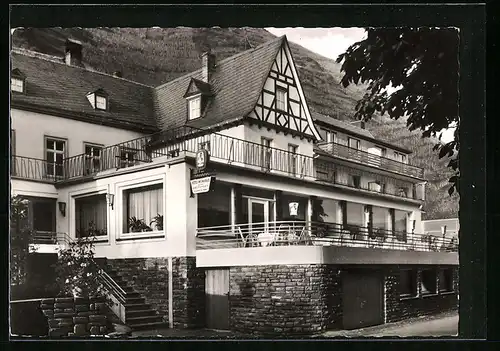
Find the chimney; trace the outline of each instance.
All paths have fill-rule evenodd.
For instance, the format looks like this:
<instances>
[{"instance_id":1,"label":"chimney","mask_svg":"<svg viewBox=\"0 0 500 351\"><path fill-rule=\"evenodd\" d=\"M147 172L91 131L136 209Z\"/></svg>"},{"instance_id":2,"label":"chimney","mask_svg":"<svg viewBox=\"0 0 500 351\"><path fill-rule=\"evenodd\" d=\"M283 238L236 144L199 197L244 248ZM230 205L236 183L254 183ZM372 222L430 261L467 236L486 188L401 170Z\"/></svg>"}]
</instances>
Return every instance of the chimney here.
<instances>
[{"instance_id":1,"label":"chimney","mask_svg":"<svg viewBox=\"0 0 500 351\"><path fill-rule=\"evenodd\" d=\"M113 71L113 76L115 77L122 78L123 76L121 71L115 71L114 73Z\"/></svg>"},{"instance_id":2,"label":"chimney","mask_svg":"<svg viewBox=\"0 0 500 351\"><path fill-rule=\"evenodd\" d=\"M214 71L215 67L215 55L210 52L210 50L208 51L203 53L202 56L202 80L207 83L211 82L210 81L211 73Z\"/></svg>"},{"instance_id":3,"label":"chimney","mask_svg":"<svg viewBox=\"0 0 500 351\"><path fill-rule=\"evenodd\" d=\"M71 39L67 39L65 45L65 61L67 65L74 66L83 66L82 61L82 43L78 41Z\"/></svg>"}]
</instances>

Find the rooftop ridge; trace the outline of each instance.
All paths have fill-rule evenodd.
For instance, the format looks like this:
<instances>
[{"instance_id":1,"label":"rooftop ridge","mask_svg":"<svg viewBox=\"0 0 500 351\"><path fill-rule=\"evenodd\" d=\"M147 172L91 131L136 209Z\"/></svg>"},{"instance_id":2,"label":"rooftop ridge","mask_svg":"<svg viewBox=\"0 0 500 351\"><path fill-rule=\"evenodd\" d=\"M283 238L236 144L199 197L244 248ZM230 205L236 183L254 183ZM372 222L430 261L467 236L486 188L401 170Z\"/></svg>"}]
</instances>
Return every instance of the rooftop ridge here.
<instances>
[{"instance_id":1,"label":"rooftop ridge","mask_svg":"<svg viewBox=\"0 0 500 351\"><path fill-rule=\"evenodd\" d=\"M261 44L261 45L255 47L241 52L226 58L217 62L216 61L216 66L229 62L241 56L257 50L261 49L266 46L273 44L276 42L283 40L287 37L284 35L274 39ZM187 73L172 80L155 87L155 89L159 89L170 84L194 75L202 71L202 67L193 71Z\"/></svg>"},{"instance_id":2,"label":"rooftop ridge","mask_svg":"<svg viewBox=\"0 0 500 351\"><path fill-rule=\"evenodd\" d=\"M135 81L121 77L117 77L112 74L107 73L87 67L71 66L68 65L64 62L62 57L55 56L42 53L32 50L16 47L12 47L11 52L12 53L40 59L51 62L60 64L69 68L76 69L84 70L89 72L98 74L110 77L116 79L128 82L142 86L150 88L155 88L152 86Z\"/></svg>"}]
</instances>

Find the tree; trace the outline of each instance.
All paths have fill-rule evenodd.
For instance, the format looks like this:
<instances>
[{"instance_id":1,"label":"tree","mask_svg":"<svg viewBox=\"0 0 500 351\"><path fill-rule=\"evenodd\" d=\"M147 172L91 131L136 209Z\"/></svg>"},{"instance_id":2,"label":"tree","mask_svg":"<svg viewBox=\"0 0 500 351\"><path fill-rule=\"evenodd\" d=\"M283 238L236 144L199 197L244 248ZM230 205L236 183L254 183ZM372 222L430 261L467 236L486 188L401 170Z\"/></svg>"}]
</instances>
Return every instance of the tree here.
<instances>
[{"instance_id":1,"label":"tree","mask_svg":"<svg viewBox=\"0 0 500 351\"><path fill-rule=\"evenodd\" d=\"M459 64L458 58L459 44L459 31L453 28L366 28L367 35L366 39L356 42L337 58L338 63L342 62L341 71L345 73L340 83L345 87L352 83L368 83L367 92L357 104L355 118L366 121L372 118L374 113L387 114L393 119L407 116L407 125L410 131L418 129L423 130L422 137L439 137L440 142L433 149L438 150L440 159L446 156L450 158L448 165L455 173L450 179L451 186L448 191L451 196L455 190L459 193L459 182L458 155L460 147L459 137L458 92ZM446 143L441 142L441 130L455 125L454 140ZM389 95L387 89L392 87L398 89Z\"/></svg>"},{"instance_id":2,"label":"tree","mask_svg":"<svg viewBox=\"0 0 500 351\"><path fill-rule=\"evenodd\" d=\"M27 265L30 248L33 238L33 232L30 228L28 220L28 210L29 202L28 200L16 195L11 197L10 216L10 284L13 286L18 286L26 283L27 275Z\"/></svg>"}]
</instances>

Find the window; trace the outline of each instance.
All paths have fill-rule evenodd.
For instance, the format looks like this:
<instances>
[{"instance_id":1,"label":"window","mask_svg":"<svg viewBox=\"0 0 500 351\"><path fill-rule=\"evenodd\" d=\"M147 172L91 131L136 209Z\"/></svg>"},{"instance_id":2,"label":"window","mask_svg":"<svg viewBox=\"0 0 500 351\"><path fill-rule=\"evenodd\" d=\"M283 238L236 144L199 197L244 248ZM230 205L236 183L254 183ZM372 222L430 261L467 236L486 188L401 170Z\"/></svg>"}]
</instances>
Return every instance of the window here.
<instances>
[{"instance_id":1,"label":"window","mask_svg":"<svg viewBox=\"0 0 500 351\"><path fill-rule=\"evenodd\" d=\"M393 229L395 233L396 238L400 241L402 241L406 242L407 224L407 212L405 211L395 210L392 212L393 220Z\"/></svg>"},{"instance_id":2,"label":"window","mask_svg":"<svg viewBox=\"0 0 500 351\"><path fill-rule=\"evenodd\" d=\"M198 207L198 227L227 226L231 224L231 190L230 186L224 183L216 182L213 191L197 195Z\"/></svg>"},{"instance_id":3,"label":"window","mask_svg":"<svg viewBox=\"0 0 500 351\"><path fill-rule=\"evenodd\" d=\"M372 206L372 219L373 225L372 223L373 228L377 229L381 229L383 234L388 228L388 214L389 212L387 208L380 207L376 206Z\"/></svg>"},{"instance_id":4,"label":"window","mask_svg":"<svg viewBox=\"0 0 500 351\"><path fill-rule=\"evenodd\" d=\"M101 167L101 162L102 148L103 147L94 145L86 144L85 147L85 153L86 157L85 166L85 170L86 174L91 174L99 171Z\"/></svg>"},{"instance_id":5,"label":"window","mask_svg":"<svg viewBox=\"0 0 500 351\"><path fill-rule=\"evenodd\" d=\"M265 170L270 170L271 168L271 163L272 149L271 147L272 143L272 139L270 139L262 137L261 141L262 147L262 154L261 158L262 166Z\"/></svg>"},{"instance_id":6,"label":"window","mask_svg":"<svg viewBox=\"0 0 500 351\"><path fill-rule=\"evenodd\" d=\"M63 177L63 162L65 154L66 148L66 141L64 140L52 138L46 138L45 142L46 142L45 148L46 152L46 159L47 163L46 173L48 176Z\"/></svg>"},{"instance_id":7,"label":"window","mask_svg":"<svg viewBox=\"0 0 500 351\"><path fill-rule=\"evenodd\" d=\"M120 151L119 164L119 168L122 168L134 166L136 163L135 159L137 152L137 150L130 149L126 148L122 148Z\"/></svg>"},{"instance_id":8,"label":"window","mask_svg":"<svg viewBox=\"0 0 500 351\"><path fill-rule=\"evenodd\" d=\"M125 190L123 194L124 205L123 207L125 212L123 223L123 233L135 233L157 231L162 231L164 227L163 214L163 184L156 184L154 185Z\"/></svg>"},{"instance_id":9,"label":"window","mask_svg":"<svg viewBox=\"0 0 500 351\"><path fill-rule=\"evenodd\" d=\"M377 192L384 192L385 186L385 184L380 181L378 181L368 182L369 190Z\"/></svg>"},{"instance_id":10,"label":"window","mask_svg":"<svg viewBox=\"0 0 500 351\"><path fill-rule=\"evenodd\" d=\"M23 93L24 91L24 80L17 78L11 78L11 90L16 92L20 92Z\"/></svg>"},{"instance_id":11,"label":"window","mask_svg":"<svg viewBox=\"0 0 500 351\"><path fill-rule=\"evenodd\" d=\"M442 292L449 292L454 291L453 278L453 270L449 268L441 268L439 271L439 290Z\"/></svg>"},{"instance_id":12,"label":"window","mask_svg":"<svg viewBox=\"0 0 500 351\"><path fill-rule=\"evenodd\" d=\"M200 117L201 115L201 96L197 96L188 100L188 116L189 120L192 120Z\"/></svg>"},{"instance_id":13,"label":"window","mask_svg":"<svg viewBox=\"0 0 500 351\"><path fill-rule=\"evenodd\" d=\"M350 138L348 139L349 145L349 147L354 149L359 150L360 148L360 141L358 139Z\"/></svg>"},{"instance_id":14,"label":"window","mask_svg":"<svg viewBox=\"0 0 500 351\"><path fill-rule=\"evenodd\" d=\"M399 162L406 163L407 163L407 155L400 153L395 151L394 154L394 159Z\"/></svg>"},{"instance_id":15,"label":"window","mask_svg":"<svg viewBox=\"0 0 500 351\"><path fill-rule=\"evenodd\" d=\"M287 111L287 107L286 109L287 103L287 91L284 89L277 87L276 94L276 108L281 111Z\"/></svg>"},{"instance_id":16,"label":"window","mask_svg":"<svg viewBox=\"0 0 500 351\"><path fill-rule=\"evenodd\" d=\"M361 181L361 177L357 175L350 175L349 180L349 186L357 188L360 188Z\"/></svg>"},{"instance_id":17,"label":"window","mask_svg":"<svg viewBox=\"0 0 500 351\"><path fill-rule=\"evenodd\" d=\"M421 292L423 295L426 294L434 294L436 293L437 283L436 274L436 270L432 269L425 269L427 270L422 270L421 275Z\"/></svg>"},{"instance_id":18,"label":"window","mask_svg":"<svg viewBox=\"0 0 500 351\"><path fill-rule=\"evenodd\" d=\"M76 237L79 238L106 236L107 234L107 207L106 194L98 194L94 195L82 197L75 199L75 221Z\"/></svg>"},{"instance_id":19,"label":"window","mask_svg":"<svg viewBox=\"0 0 500 351\"><path fill-rule=\"evenodd\" d=\"M289 168L288 172L295 175L297 172L297 157L298 145L288 144L288 148Z\"/></svg>"},{"instance_id":20,"label":"window","mask_svg":"<svg viewBox=\"0 0 500 351\"><path fill-rule=\"evenodd\" d=\"M102 110L106 110L107 108L107 98L104 96L96 95L95 98L95 103L96 109Z\"/></svg>"},{"instance_id":21,"label":"window","mask_svg":"<svg viewBox=\"0 0 500 351\"><path fill-rule=\"evenodd\" d=\"M417 274L416 270L410 269L401 269L400 272L399 286L400 292L400 296L405 297L413 297L418 295L417 284Z\"/></svg>"}]
</instances>

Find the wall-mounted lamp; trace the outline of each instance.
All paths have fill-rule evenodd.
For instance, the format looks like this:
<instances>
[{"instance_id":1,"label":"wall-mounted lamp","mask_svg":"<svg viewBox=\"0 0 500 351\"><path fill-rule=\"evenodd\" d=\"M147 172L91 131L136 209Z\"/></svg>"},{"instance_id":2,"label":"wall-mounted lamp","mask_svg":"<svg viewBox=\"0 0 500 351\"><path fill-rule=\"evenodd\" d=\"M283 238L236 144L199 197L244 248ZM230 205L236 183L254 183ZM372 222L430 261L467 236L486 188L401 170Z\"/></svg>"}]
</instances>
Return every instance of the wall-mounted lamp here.
<instances>
[{"instance_id":1,"label":"wall-mounted lamp","mask_svg":"<svg viewBox=\"0 0 500 351\"><path fill-rule=\"evenodd\" d=\"M441 226L441 232L444 237L446 234L447 226L445 225L443 226Z\"/></svg>"},{"instance_id":2,"label":"wall-mounted lamp","mask_svg":"<svg viewBox=\"0 0 500 351\"><path fill-rule=\"evenodd\" d=\"M108 193L107 195L106 193L106 198L108 205L112 208L110 209L114 209L114 196L116 195L112 194Z\"/></svg>"},{"instance_id":3,"label":"wall-mounted lamp","mask_svg":"<svg viewBox=\"0 0 500 351\"><path fill-rule=\"evenodd\" d=\"M416 220L411 220L411 226L412 234L415 232Z\"/></svg>"},{"instance_id":4,"label":"wall-mounted lamp","mask_svg":"<svg viewBox=\"0 0 500 351\"><path fill-rule=\"evenodd\" d=\"M58 204L59 210L63 217L65 217L66 213L66 203L64 202L58 202Z\"/></svg>"}]
</instances>

